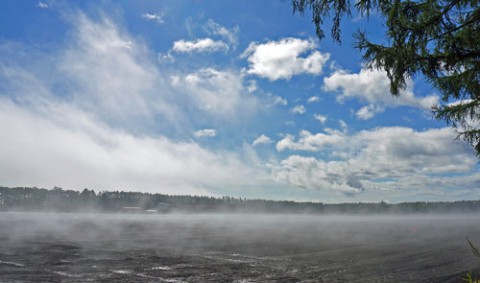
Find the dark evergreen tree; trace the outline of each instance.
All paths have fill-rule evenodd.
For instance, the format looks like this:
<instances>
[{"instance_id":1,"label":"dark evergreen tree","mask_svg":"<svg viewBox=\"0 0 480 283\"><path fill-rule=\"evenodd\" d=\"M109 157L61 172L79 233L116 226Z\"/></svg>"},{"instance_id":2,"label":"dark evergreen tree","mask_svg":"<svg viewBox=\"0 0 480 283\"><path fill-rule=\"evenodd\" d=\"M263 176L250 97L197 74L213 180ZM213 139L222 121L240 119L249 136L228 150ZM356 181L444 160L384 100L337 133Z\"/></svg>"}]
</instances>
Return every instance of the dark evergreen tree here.
<instances>
[{"instance_id":1,"label":"dark evergreen tree","mask_svg":"<svg viewBox=\"0 0 480 283\"><path fill-rule=\"evenodd\" d=\"M480 0L474 0L341 0L292 0L293 10L302 14L311 11L317 34L321 40L324 36L322 26L326 18L332 18L332 37L334 41L341 42L341 21L344 16L351 17L354 9L359 15L368 17L373 12L380 14L385 21L387 44L377 44L369 41L364 31L358 31L355 35L355 47L362 51L365 63L371 68L376 68L386 71L390 82L391 95L398 95L406 86L407 79L420 73L442 94L442 104L434 106L433 110L436 118L445 121L455 127L459 136L475 147L478 157L480 154Z\"/></svg>"}]
</instances>

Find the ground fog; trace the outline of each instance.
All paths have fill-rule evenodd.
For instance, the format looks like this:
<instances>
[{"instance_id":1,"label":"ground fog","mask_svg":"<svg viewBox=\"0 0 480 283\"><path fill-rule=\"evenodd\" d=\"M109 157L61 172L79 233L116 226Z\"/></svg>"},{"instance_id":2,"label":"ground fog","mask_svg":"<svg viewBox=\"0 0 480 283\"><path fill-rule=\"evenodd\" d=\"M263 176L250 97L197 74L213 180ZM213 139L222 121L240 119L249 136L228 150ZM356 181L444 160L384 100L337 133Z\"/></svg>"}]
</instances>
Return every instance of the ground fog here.
<instances>
[{"instance_id":1,"label":"ground fog","mask_svg":"<svg viewBox=\"0 0 480 283\"><path fill-rule=\"evenodd\" d=\"M24 213L0 213L0 282L7 282L109 282L113 281L126 282L344 282L457 282L469 271L477 269L478 265L470 250L466 238L480 244L480 216L464 214L450 215L405 215L373 216L226 214L197 215L187 214L91 214Z\"/></svg>"}]
</instances>

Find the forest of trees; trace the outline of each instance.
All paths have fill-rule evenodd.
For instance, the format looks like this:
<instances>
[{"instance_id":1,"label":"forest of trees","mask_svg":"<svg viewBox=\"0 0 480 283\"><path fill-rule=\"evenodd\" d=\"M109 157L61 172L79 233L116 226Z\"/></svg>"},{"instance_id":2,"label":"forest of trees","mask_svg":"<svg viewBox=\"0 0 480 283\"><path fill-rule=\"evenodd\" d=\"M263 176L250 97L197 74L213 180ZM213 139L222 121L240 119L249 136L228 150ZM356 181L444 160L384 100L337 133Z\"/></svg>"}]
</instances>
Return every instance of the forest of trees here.
<instances>
[{"instance_id":1,"label":"forest of trees","mask_svg":"<svg viewBox=\"0 0 480 283\"><path fill-rule=\"evenodd\" d=\"M203 196L175 195L153 194L136 192L108 191L97 192L87 189L81 191L67 190L57 187L50 190L33 187L18 187L14 188L0 187L0 211L44 211L67 212L157 212L211 213L224 212L259 213L309 213L316 214L329 213L352 214L397 213L443 213L458 212L467 213L480 212L480 200L470 201L438 202L410 202L394 204L389 204L384 202L376 203L355 203L327 204L315 202L274 201L269 200L226 197L219 198Z\"/></svg>"}]
</instances>

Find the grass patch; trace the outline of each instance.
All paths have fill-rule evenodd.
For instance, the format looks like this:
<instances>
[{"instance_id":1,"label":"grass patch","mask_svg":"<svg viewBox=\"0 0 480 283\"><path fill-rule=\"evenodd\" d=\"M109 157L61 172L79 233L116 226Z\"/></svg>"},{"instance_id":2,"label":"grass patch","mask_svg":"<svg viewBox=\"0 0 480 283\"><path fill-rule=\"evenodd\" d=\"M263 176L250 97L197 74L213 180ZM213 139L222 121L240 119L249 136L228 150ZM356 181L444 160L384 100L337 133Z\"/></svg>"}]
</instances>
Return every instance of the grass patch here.
<instances>
[{"instance_id":1,"label":"grass patch","mask_svg":"<svg viewBox=\"0 0 480 283\"><path fill-rule=\"evenodd\" d=\"M474 256L476 257L480 265L480 251L467 237L467 240ZM463 281L469 283L480 283L480 279L479 278L475 278L472 274L472 272L469 272L465 278L463 278Z\"/></svg>"}]
</instances>

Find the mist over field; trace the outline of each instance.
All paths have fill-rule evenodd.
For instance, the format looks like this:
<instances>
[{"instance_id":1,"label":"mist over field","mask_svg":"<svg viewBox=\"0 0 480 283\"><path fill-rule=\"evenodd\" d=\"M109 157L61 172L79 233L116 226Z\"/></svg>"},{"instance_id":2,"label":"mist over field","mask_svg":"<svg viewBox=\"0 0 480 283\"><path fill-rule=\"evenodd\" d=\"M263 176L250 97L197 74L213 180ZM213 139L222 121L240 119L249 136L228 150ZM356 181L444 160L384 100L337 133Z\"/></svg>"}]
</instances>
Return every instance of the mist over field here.
<instances>
[{"instance_id":1,"label":"mist over field","mask_svg":"<svg viewBox=\"0 0 480 283\"><path fill-rule=\"evenodd\" d=\"M108 282L113 281L134 282L374 282L456 282L478 266L466 240L467 236L473 242L480 242L479 214L358 216L352 215L276 215L254 214L118 214L0 212L0 281L35 282L43 281L56 282Z\"/></svg>"},{"instance_id":2,"label":"mist over field","mask_svg":"<svg viewBox=\"0 0 480 283\"><path fill-rule=\"evenodd\" d=\"M479 99L480 33L478 0L433 1L247 0L100 0L0 0L0 282L165 282L169 283L224 282L460 282L471 270L473 278L480 278L480 226L480 104Z\"/></svg>"}]
</instances>

